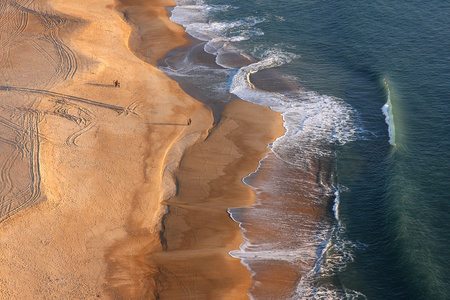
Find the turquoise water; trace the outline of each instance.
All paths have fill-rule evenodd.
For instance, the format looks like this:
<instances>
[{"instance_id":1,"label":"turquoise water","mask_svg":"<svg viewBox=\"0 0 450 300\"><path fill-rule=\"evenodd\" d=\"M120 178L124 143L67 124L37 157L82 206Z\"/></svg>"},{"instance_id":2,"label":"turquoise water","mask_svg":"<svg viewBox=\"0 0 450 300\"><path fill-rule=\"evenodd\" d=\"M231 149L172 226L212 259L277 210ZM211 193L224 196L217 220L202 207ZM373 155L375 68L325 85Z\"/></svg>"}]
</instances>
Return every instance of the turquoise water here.
<instances>
[{"instance_id":1,"label":"turquoise water","mask_svg":"<svg viewBox=\"0 0 450 300\"><path fill-rule=\"evenodd\" d=\"M198 46L215 57L216 65L201 62L185 53L182 59L168 59L161 68L212 106L229 101L230 95L268 106L283 113L287 134L271 146L275 157L290 168L285 174L284 183L301 190L299 181L293 178L296 170L303 170L314 160L328 163L333 169L324 168L323 172L331 173L332 181L320 185L327 193L335 195L332 217L320 224L327 229L312 234L323 236L317 243L318 250L324 243L328 245L318 254L313 276L293 289L291 299L447 299L450 292L450 252L448 248L450 237L450 102L450 4L446 1L291 1L179 0L171 19L185 26L188 33L202 41ZM277 239L257 243L245 238L252 251L244 245L236 255L251 264L248 251L266 261L279 259L287 261L294 256L311 255L307 250L293 245L304 237L296 233L296 223L286 224L282 212L266 203L264 216L283 226L289 234L280 234ZM274 184L266 183L265 188L273 189ZM284 249L283 257L276 249ZM201 87L194 85L200 79Z\"/></svg>"}]
</instances>

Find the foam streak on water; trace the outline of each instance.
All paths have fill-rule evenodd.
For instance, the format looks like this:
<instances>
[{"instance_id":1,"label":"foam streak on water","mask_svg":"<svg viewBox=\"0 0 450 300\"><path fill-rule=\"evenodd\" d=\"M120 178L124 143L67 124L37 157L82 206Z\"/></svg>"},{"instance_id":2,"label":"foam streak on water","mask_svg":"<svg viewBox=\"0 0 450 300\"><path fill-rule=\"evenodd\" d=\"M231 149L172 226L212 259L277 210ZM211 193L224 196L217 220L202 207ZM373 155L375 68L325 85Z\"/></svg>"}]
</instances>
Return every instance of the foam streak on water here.
<instances>
[{"instance_id":1,"label":"foam streak on water","mask_svg":"<svg viewBox=\"0 0 450 300\"><path fill-rule=\"evenodd\" d=\"M387 81L384 77L383 82L384 86L387 92L387 100L386 104L382 107L382 111L385 116L385 120L387 125L388 125L389 137L389 143L394 146L395 146L395 129L393 112L391 96L391 92Z\"/></svg>"}]
</instances>

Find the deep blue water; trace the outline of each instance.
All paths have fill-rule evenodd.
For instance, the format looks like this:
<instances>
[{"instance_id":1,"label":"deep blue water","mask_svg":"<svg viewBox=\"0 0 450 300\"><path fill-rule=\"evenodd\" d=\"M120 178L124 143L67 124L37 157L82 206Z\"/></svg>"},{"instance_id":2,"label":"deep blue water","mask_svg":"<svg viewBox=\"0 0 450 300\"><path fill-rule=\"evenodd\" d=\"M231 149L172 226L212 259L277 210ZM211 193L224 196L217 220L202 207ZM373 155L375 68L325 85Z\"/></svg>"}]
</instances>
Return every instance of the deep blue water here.
<instances>
[{"instance_id":1,"label":"deep blue water","mask_svg":"<svg viewBox=\"0 0 450 300\"><path fill-rule=\"evenodd\" d=\"M202 77L203 94L212 102L227 102L229 92L245 100L269 106L284 113L286 136L275 142L272 149L278 159L297 168L303 168L311 158L328 158L334 162L333 181L329 187L337 195L334 214L336 218L328 224L336 234L328 241L340 250L327 254L340 264L324 259L322 265L330 264L331 275L338 284L321 286L332 291L324 292L316 281L314 292L302 293L300 284L291 298L320 299L348 298L355 299L448 299L450 292L450 217L450 3L446 1L377 1L223 0L179 0L172 19L184 25L188 33L205 42L200 46L216 56L217 68L183 60L163 70L188 85ZM260 75L257 87L249 85L248 74ZM235 65L238 58L248 57L249 61L246 66ZM389 110L384 114L382 109L389 99Z\"/></svg>"}]
</instances>

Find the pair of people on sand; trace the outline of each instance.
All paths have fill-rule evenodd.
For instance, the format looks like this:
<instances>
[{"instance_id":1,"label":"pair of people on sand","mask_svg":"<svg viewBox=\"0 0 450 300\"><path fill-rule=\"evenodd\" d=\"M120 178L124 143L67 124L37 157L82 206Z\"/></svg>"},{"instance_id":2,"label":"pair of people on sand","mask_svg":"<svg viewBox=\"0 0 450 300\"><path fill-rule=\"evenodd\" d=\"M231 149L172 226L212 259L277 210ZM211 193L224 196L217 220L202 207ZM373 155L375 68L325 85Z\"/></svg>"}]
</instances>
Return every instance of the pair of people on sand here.
<instances>
[{"instance_id":1,"label":"pair of people on sand","mask_svg":"<svg viewBox=\"0 0 450 300\"><path fill-rule=\"evenodd\" d=\"M118 80L115 80L113 81L114 87L120 87L120 82Z\"/></svg>"}]
</instances>

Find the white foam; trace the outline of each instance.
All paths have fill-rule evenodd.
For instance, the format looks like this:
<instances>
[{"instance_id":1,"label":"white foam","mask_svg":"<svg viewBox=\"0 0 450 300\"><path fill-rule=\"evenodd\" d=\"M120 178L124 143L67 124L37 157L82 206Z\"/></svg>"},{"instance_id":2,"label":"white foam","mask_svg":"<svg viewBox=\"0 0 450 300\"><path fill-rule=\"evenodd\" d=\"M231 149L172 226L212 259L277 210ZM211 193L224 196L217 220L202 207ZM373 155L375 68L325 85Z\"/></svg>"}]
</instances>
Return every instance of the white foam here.
<instances>
[{"instance_id":1,"label":"white foam","mask_svg":"<svg viewBox=\"0 0 450 300\"><path fill-rule=\"evenodd\" d=\"M218 38L225 39L229 41L238 41L249 38L253 36L263 34L261 30L251 28L257 24L263 22L263 19L254 17L249 17L231 22L213 22L209 21L211 13L218 11L222 11L235 8L228 5L205 5L203 1L181 1L177 1L177 5L173 10L170 18L172 21L185 27L186 32L197 39L204 41L209 41Z\"/></svg>"},{"instance_id":2,"label":"white foam","mask_svg":"<svg viewBox=\"0 0 450 300\"><path fill-rule=\"evenodd\" d=\"M365 249L367 245L360 243L353 243L345 239L344 228L340 221L338 224L322 231L318 236L324 240L319 248L320 253L317 258L315 266L308 271L300 280L296 288L296 290L292 299L366 299L365 295L359 292L344 288L338 288L329 284L331 278L338 272L340 272L346 268L348 264L354 260L354 249ZM337 205L339 202L335 202Z\"/></svg>"},{"instance_id":3,"label":"white foam","mask_svg":"<svg viewBox=\"0 0 450 300\"><path fill-rule=\"evenodd\" d=\"M235 69L235 63L236 58L241 57L241 65L244 60L248 62L252 61L252 58L238 48L233 45L233 43L246 40L249 38L236 36L229 39L215 38L205 44L204 49L206 52L216 56L215 60L216 64L224 68L231 69ZM232 54L233 58L231 61L227 60L227 55L229 59L229 55Z\"/></svg>"},{"instance_id":4,"label":"white foam","mask_svg":"<svg viewBox=\"0 0 450 300\"><path fill-rule=\"evenodd\" d=\"M248 56L232 44L251 39L252 37L259 36L264 34L262 30L253 26L264 21L264 18L248 17L228 22L214 22L210 21L210 15L217 11L222 11L237 8L227 5L221 5L217 6L207 5L202 1L177 1L177 5L172 12L171 20L185 27L186 32L193 37L199 40L207 42L203 48L206 52L217 56L216 63L225 68L232 69L236 67L232 65L227 65L226 60L221 58L229 53L236 53L250 61Z\"/></svg>"},{"instance_id":5,"label":"white foam","mask_svg":"<svg viewBox=\"0 0 450 300\"><path fill-rule=\"evenodd\" d=\"M204 41L208 41L219 38L225 40L229 42L246 40L254 36L263 35L263 33L260 29L256 28L252 28L253 24L258 23L254 20L250 19L246 19L229 23L225 22L196 22L184 25L186 32L195 38Z\"/></svg>"},{"instance_id":6,"label":"white foam","mask_svg":"<svg viewBox=\"0 0 450 300\"><path fill-rule=\"evenodd\" d=\"M250 75L259 71L280 66L298 58L298 56L276 49L270 49L261 55L265 58L253 64L243 67L234 75L230 88L230 92L247 101L266 106L283 113L286 131L285 135L274 142L273 151L282 160L292 164L296 164L310 158L310 154L319 155L326 155L330 153L325 146L335 143L342 144L353 141L357 138L358 132L354 119L356 114L353 108L341 99L312 92L298 90L294 96L288 96L278 93L264 91L256 88L250 81Z\"/></svg>"},{"instance_id":7,"label":"white foam","mask_svg":"<svg viewBox=\"0 0 450 300\"><path fill-rule=\"evenodd\" d=\"M206 22L208 18L209 12L206 6L196 5L188 5L184 6L175 6L172 12L170 19L172 21L183 26L186 26L193 23L197 23Z\"/></svg>"}]
</instances>

